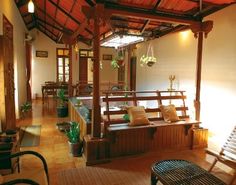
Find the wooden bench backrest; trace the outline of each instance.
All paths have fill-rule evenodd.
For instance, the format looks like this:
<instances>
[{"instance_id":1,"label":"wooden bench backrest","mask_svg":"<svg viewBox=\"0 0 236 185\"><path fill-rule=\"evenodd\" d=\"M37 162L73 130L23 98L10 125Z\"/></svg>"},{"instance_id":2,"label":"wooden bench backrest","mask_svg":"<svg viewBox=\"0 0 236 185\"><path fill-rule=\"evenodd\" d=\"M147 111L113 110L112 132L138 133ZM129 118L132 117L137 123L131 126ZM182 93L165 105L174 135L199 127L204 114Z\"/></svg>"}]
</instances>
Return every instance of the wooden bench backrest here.
<instances>
[{"instance_id":1,"label":"wooden bench backrest","mask_svg":"<svg viewBox=\"0 0 236 185\"><path fill-rule=\"evenodd\" d=\"M106 91L108 92L104 92L105 96L102 101L106 103L106 109L103 114L107 117L104 121L105 125L105 127L110 125L111 124L116 124L128 122L123 119L112 119L111 117L115 115L122 115L127 114L127 111L122 109L120 110L112 110L111 108L111 104L124 102L124 106L127 105L131 105L135 106L139 105L140 102L145 101L152 101L152 104L155 104L155 107L150 108L146 107L145 109L146 113L154 113L155 117L150 117L149 120L152 121L163 120L163 118L161 114L160 105L173 104L175 105L178 116L179 115L180 119L189 118L187 114L188 107L186 107L185 101L186 97L184 94L185 91ZM179 103L177 104L173 103L174 101L178 101Z\"/></svg>"}]
</instances>

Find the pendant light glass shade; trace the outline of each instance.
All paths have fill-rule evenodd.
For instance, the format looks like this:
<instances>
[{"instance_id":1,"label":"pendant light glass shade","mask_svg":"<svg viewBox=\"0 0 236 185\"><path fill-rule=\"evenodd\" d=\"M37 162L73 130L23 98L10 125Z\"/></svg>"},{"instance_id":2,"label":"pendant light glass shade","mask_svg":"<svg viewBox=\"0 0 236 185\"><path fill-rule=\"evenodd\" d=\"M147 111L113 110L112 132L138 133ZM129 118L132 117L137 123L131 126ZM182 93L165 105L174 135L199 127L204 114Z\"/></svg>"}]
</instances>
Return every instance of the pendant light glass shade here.
<instances>
[{"instance_id":1,"label":"pendant light glass shade","mask_svg":"<svg viewBox=\"0 0 236 185\"><path fill-rule=\"evenodd\" d=\"M33 4L32 0L30 0L28 4L28 12L30 13L34 13L34 2Z\"/></svg>"}]
</instances>

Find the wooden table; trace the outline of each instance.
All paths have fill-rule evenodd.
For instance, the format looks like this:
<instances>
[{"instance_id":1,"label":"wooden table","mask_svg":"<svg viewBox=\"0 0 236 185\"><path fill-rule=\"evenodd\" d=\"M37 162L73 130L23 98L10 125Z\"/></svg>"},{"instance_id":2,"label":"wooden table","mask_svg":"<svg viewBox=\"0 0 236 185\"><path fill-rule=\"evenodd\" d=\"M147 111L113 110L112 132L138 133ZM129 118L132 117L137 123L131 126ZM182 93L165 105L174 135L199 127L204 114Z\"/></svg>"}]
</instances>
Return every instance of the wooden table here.
<instances>
[{"instance_id":1,"label":"wooden table","mask_svg":"<svg viewBox=\"0 0 236 185\"><path fill-rule=\"evenodd\" d=\"M68 85L60 84L51 84L47 85L43 85L41 86L42 96L42 101L44 105L45 93L47 90L51 90L54 91L52 90L64 89L68 89Z\"/></svg>"},{"instance_id":2,"label":"wooden table","mask_svg":"<svg viewBox=\"0 0 236 185\"><path fill-rule=\"evenodd\" d=\"M199 166L192 163L188 161L182 160L164 160L154 164L151 168L151 185L156 185L158 180L164 185L217 185L226 185L226 183L225 183L210 173Z\"/></svg>"}]
</instances>

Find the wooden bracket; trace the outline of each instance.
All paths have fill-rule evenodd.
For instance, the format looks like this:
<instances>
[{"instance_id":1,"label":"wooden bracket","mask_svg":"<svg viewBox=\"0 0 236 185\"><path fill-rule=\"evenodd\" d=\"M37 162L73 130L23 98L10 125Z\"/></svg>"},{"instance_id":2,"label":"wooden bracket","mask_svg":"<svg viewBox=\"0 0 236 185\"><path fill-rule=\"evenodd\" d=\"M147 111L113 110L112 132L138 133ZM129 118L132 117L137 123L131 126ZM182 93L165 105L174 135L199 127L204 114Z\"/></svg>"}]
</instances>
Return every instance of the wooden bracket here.
<instances>
[{"instance_id":1,"label":"wooden bracket","mask_svg":"<svg viewBox=\"0 0 236 185\"><path fill-rule=\"evenodd\" d=\"M194 34L194 37L197 38L199 33L199 32L203 32L205 36L206 39L208 34L212 29L213 27L213 21L207 21L203 22L197 23L190 25L190 28Z\"/></svg>"}]
</instances>

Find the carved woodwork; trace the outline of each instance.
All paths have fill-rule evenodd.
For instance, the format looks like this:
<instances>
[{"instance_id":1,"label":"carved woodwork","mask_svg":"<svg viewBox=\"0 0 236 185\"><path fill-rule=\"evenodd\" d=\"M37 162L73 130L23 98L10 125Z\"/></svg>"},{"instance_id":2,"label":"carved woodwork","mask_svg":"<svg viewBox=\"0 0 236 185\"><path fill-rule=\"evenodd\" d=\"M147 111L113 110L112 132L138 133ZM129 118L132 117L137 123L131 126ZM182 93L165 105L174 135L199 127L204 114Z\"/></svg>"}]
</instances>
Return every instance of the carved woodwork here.
<instances>
[{"instance_id":1,"label":"carved woodwork","mask_svg":"<svg viewBox=\"0 0 236 185\"><path fill-rule=\"evenodd\" d=\"M0 114L2 126L2 130L11 129L15 129L16 124L15 109L14 91L15 91L14 85L14 81L13 52L13 27L11 23L9 22L5 16L3 16L3 35L0 36L0 77L1 81L0 86Z\"/></svg>"},{"instance_id":2,"label":"carved woodwork","mask_svg":"<svg viewBox=\"0 0 236 185\"><path fill-rule=\"evenodd\" d=\"M208 33L212 30L213 26L213 21L204 21L206 22L197 23L190 25L190 28L194 34L194 37L197 38L198 38L199 32L203 32L205 36L205 38L207 37Z\"/></svg>"}]
</instances>

